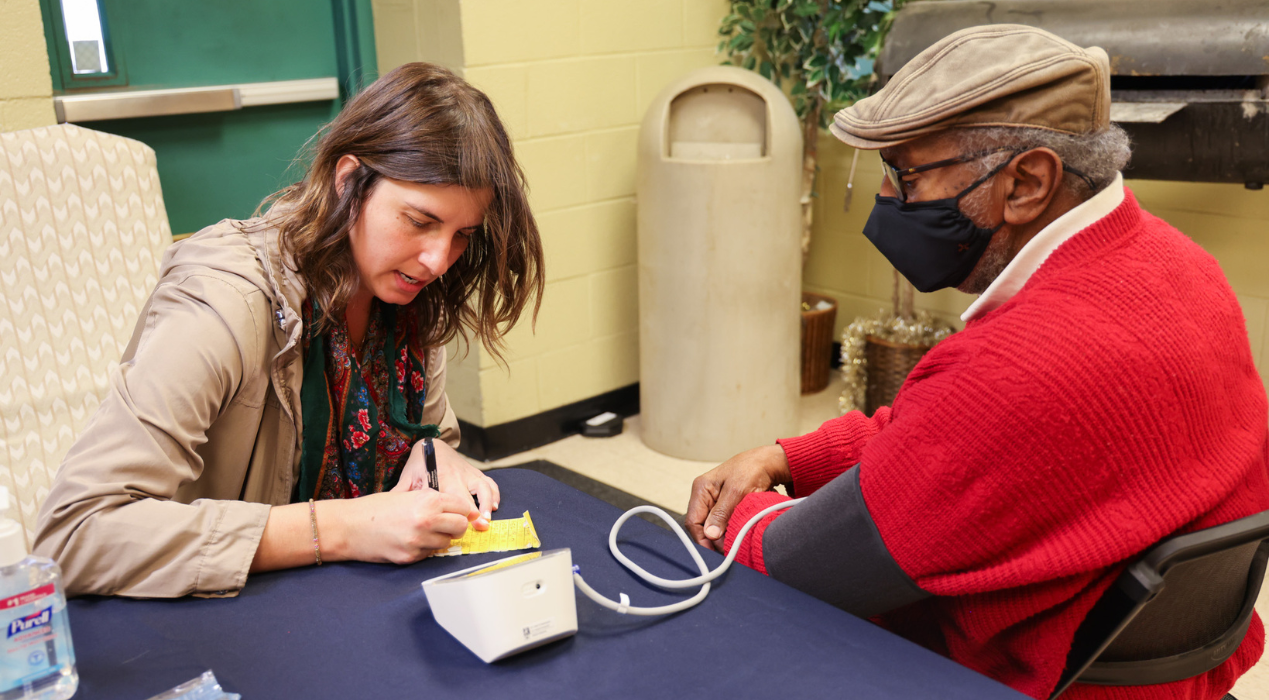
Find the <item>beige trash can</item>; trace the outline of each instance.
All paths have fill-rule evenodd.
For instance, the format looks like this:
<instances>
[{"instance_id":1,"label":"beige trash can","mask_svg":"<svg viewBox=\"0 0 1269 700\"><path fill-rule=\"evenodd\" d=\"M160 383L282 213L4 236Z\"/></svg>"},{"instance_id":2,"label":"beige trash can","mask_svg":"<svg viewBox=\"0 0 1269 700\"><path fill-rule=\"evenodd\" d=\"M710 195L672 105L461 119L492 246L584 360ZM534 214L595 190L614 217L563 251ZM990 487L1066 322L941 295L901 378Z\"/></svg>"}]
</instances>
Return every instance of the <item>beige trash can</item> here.
<instances>
[{"instance_id":1,"label":"beige trash can","mask_svg":"<svg viewBox=\"0 0 1269 700\"><path fill-rule=\"evenodd\" d=\"M662 453L689 460L720 461L746 449L795 434L798 426L801 270L799 189L802 149L800 125L786 97L768 81L752 72L730 66L697 70L667 87L651 104L641 126L637 181L641 418L644 443Z\"/></svg>"}]
</instances>

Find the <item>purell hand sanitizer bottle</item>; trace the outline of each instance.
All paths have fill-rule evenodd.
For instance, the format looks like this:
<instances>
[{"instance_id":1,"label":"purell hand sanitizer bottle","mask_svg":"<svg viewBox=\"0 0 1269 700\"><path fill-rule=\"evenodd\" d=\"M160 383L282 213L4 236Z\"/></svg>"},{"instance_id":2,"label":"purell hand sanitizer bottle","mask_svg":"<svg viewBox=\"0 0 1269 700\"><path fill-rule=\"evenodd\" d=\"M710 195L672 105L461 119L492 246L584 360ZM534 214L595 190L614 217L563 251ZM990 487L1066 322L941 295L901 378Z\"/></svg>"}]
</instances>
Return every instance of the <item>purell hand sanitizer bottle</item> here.
<instances>
[{"instance_id":1,"label":"purell hand sanitizer bottle","mask_svg":"<svg viewBox=\"0 0 1269 700\"><path fill-rule=\"evenodd\" d=\"M62 700L71 697L77 689L78 679L72 647L60 569L51 559L27 555L21 524L5 516L12 502L7 488L0 486L0 636L0 700Z\"/></svg>"}]
</instances>

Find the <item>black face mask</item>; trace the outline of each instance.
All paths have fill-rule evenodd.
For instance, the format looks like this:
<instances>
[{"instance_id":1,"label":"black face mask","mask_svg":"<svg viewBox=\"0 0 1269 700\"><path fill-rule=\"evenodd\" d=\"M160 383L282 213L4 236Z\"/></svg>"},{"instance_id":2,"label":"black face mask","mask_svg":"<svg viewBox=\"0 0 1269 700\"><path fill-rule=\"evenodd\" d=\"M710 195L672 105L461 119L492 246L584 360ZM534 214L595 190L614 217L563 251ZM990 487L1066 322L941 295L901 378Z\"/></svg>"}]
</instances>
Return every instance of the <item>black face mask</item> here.
<instances>
[{"instance_id":1,"label":"black face mask","mask_svg":"<svg viewBox=\"0 0 1269 700\"><path fill-rule=\"evenodd\" d=\"M923 293L960 285L966 280L984 253L993 235L1004 223L990 229L980 228L959 210L959 200L1003 169L1010 161L1006 161L950 199L903 203L896 197L876 196L876 203L864 228L864 234L902 275Z\"/></svg>"}]
</instances>

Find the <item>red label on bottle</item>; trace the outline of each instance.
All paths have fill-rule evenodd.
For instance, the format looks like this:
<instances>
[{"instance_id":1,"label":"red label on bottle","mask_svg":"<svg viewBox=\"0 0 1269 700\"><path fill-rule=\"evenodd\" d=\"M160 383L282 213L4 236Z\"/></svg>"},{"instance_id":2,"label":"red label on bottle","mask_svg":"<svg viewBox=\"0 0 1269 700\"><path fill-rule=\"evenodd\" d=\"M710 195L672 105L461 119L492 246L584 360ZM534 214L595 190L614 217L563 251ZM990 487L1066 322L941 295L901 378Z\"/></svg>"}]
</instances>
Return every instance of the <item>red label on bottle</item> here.
<instances>
[{"instance_id":1,"label":"red label on bottle","mask_svg":"<svg viewBox=\"0 0 1269 700\"><path fill-rule=\"evenodd\" d=\"M48 596L54 595L55 591L55 585L50 583L35 589L1 600L0 601L0 610L6 610L28 604Z\"/></svg>"}]
</instances>

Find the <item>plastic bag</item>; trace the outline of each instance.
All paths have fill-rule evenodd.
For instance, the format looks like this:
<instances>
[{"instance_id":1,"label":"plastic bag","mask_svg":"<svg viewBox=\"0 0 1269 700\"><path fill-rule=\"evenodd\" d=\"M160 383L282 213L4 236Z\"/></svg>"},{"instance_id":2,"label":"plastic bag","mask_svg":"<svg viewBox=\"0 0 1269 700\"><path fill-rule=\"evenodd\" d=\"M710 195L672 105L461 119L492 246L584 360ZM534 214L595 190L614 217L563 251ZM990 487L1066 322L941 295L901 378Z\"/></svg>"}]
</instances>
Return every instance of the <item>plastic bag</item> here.
<instances>
[{"instance_id":1,"label":"plastic bag","mask_svg":"<svg viewBox=\"0 0 1269 700\"><path fill-rule=\"evenodd\" d=\"M152 697L148 700L241 700L241 695L234 693L226 693L221 687L212 671L208 670L199 677L186 682Z\"/></svg>"}]
</instances>

